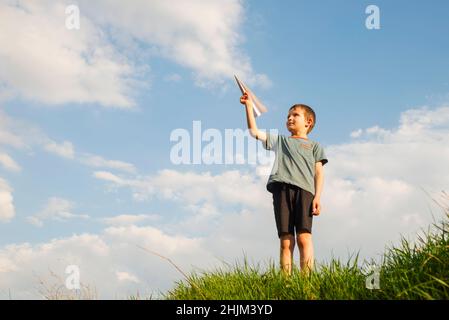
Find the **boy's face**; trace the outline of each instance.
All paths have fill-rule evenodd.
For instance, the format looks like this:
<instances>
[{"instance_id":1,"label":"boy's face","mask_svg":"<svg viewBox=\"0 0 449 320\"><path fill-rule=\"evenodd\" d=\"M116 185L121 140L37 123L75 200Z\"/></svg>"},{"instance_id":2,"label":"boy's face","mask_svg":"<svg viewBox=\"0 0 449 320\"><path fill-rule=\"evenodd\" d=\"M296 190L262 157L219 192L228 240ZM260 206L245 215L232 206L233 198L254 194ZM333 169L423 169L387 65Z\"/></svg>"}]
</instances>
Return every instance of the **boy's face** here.
<instances>
[{"instance_id":1,"label":"boy's face","mask_svg":"<svg viewBox=\"0 0 449 320\"><path fill-rule=\"evenodd\" d=\"M304 111L300 108L295 108L291 110L288 113L286 125L288 130L293 134L303 133L307 133L307 129L308 129L310 125L311 119L307 120Z\"/></svg>"}]
</instances>

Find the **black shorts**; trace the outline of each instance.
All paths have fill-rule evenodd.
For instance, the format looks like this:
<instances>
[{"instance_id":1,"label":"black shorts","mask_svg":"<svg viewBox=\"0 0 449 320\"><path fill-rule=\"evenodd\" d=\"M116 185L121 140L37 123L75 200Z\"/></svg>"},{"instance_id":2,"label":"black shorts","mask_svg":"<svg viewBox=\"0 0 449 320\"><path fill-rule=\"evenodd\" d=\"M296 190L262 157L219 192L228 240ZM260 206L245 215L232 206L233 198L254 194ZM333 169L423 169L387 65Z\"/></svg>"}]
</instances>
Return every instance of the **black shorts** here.
<instances>
[{"instance_id":1,"label":"black shorts","mask_svg":"<svg viewBox=\"0 0 449 320\"><path fill-rule=\"evenodd\" d=\"M296 186L284 183L275 182L271 184L269 188L273 195L273 200L274 212L278 234L279 237L289 234L295 235L295 229L296 233L305 232L312 233L312 227L313 216L312 211L312 204L314 196L313 194Z\"/></svg>"}]
</instances>

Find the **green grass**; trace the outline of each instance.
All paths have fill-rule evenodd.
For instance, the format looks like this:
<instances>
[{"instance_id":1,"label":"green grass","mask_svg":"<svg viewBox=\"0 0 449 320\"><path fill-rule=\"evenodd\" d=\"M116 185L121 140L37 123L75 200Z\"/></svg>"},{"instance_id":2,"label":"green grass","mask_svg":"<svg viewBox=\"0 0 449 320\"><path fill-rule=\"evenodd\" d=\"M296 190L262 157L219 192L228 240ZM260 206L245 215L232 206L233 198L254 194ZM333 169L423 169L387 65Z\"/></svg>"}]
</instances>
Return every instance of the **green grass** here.
<instances>
[{"instance_id":1,"label":"green grass","mask_svg":"<svg viewBox=\"0 0 449 320\"><path fill-rule=\"evenodd\" d=\"M217 269L211 272L204 271L191 273L184 281L177 282L174 288L164 295L166 299L231 299L251 300L256 299L276 299L396 299L449 299L449 214L446 209L446 219L439 224L433 224L434 230L429 230L412 243L403 238L399 246L388 248L383 256L380 265L379 289L366 289L366 276L361 267L357 256L350 258L345 262L335 259L325 264L317 266L312 274L304 275L295 268L290 277L285 277L274 263L270 261L264 269L259 265L250 265L245 257L242 263Z\"/></svg>"}]
</instances>

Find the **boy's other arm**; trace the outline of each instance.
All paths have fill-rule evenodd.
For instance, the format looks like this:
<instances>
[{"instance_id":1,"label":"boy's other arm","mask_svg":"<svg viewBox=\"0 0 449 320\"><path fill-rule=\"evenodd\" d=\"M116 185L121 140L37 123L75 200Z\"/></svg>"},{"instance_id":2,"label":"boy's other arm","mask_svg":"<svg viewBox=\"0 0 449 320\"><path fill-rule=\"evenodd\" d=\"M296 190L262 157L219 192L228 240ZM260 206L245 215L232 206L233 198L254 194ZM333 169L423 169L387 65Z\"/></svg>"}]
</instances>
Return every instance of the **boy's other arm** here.
<instances>
[{"instance_id":1,"label":"boy's other arm","mask_svg":"<svg viewBox=\"0 0 449 320\"><path fill-rule=\"evenodd\" d=\"M240 99L240 103L244 104L246 107L246 111L247 123L250 134L252 137L265 143L267 139L267 136L265 132L261 131L258 129L253 111L253 102L249 97L247 93L245 93Z\"/></svg>"},{"instance_id":2,"label":"boy's other arm","mask_svg":"<svg viewBox=\"0 0 449 320\"><path fill-rule=\"evenodd\" d=\"M323 187L324 179L324 170L323 165L321 161L315 163L315 178L314 176L315 184L315 195L313 201L312 208L313 206L313 214L315 215L319 215L321 210L321 205L320 200Z\"/></svg>"}]
</instances>

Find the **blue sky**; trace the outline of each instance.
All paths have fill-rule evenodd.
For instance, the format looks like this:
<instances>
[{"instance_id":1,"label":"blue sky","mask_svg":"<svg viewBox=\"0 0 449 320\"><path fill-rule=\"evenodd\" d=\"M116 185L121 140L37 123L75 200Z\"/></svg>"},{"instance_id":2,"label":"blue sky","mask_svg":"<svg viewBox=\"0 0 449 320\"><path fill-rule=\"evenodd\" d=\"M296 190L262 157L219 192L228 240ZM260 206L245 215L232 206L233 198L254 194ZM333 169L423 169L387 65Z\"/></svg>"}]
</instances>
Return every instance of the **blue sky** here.
<instances>
[{"instance_id":1,"label":"blue sky","mask_svg":"<svg viewBox=\"0 0 449 320\"><path fill-rule=\"evenodd\" d=\"M28 243L38 253L41 244L68 239L74 235L101 235L107 228L101 219L107 217L149 215L144 222L125 225L133 232L143 232L150 227L171 238L208 242L216 230L235 218L248 219L248 226L257 224L259 213L265 217L262 236L254 237L257 248L252 247L255 227L246 234L222 228L223 237L236 244L223 255L228 259L238 259L243 251L254 252L254 259L277 258L276 242L269 195L263 193L266 180L251 165L175 165L170 162L170 133L179 127L192 131L192 121L199 120L203 129L214 128L219 130L245 128L244 108L238 103L239 92L232 78L232 73L239 73L269 108L269 112L258 118L259 128L277 128L287 135L284 123L288 108L295 103L307 103L315 109L318 121L311 138L323 144L329 155L329 178L325 183L323 203L328 213L343 218L363 235L372 223L378 217L400 209L405 216L387 228L379 243L374 232L359 240L366 256L379 253L387 241L395 241L399 233L414 232L432 219L428 212L412 211L427 208L430 202L421 189L431 192L443 190L448 182L441 164L449 154L443 143L448 129L449 67L448 19L449 5L446 1L345 1L252 1L213 1L204 7L196 1L184 2L187 10L166 7L158 1L125 3L101 1L95 4L79 0L81 30L64 30L64 8L71 3L43 1L33 4L20 1L16 7L8 1L0 1L2 25L0 33L0 87L1 91L0 154L9 159L0 161L0 185L5 205L0 220L0 273L16 272L16 278L31 271L20 267L7 245ZM344 256L347 251L360 249L352 239L334 232L316 237L317 258L328 259L333 252ZM107 256L108 265L118 264L140 280L112 288L121 294L144 284L152 288L169 287L176 274L169 274L156 286L133 266ZM372 3L380 8L380 30L367 30L365 8ZM208 186L218 196L206 196L208 184L196 191L195 183L202 186L204 175L225 183L221 186ZM196 251L199 256L220 256L222 251L205 245ZM98 177L99 171L133 182L128 185ZM40 227L28 221L46 208L48 212ZM335 220L327 220L325 211L317 226L330 227ZM229 190L254 198L233 200ZM38 258L52 265L57 254ZM25 290L28 284L11 281L9 285ZM203 48L208 59L194 52L195 45ZM262 253L263 241L269 243L272 252ZM93 165L92 156L102 157L102 165ZM340 238L339 248L331 248L332 238ZM395 203L386 210L378 199ZM237 175L235 184L225 185L235 179L226 176L230 171ZM365 216L355 214L369 207L373 210ZM54 220L62 211L71 213L61 220ZM362 191L356 207L351 197ZM344 216L352 202L354 215ZM161 12L164 22L159 24L157 12ZM441 160L436 167L430 158ZM400 165L393 175L388 170ZM137 191L144 199L132 197ZM184 263L188 267L192 261L187 257ZM394 201L396 190L401 201ZM88 215L83 219L72 215ZM148 18L138 12L148 12Z\"/></svg>"}]
</instances>

